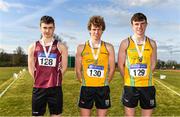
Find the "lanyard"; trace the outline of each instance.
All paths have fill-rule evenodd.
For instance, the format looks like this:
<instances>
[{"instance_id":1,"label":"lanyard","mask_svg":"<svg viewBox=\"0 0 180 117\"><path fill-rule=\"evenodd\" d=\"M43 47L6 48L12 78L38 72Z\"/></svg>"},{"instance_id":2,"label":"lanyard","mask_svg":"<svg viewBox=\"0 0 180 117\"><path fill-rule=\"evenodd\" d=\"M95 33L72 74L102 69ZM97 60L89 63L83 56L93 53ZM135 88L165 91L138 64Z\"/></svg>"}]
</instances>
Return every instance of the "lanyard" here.
<instances>
[{"instance_id":1,"label":"lanyard","mask_svg":"<svg viewBox=\"0 0 180 117\"><path fill-rule=\"evenodd\" d=\"M43 39L41 39L42 44L43 48L46 58L48 58L52 47L52 45L54 41L54 38L50 43L50 45L47 52L46 50L45 43Z\"/></svg>"},{"instance_id":2,"label":"lanyard","mask_svg":"<svg viewBox=\"0 0 180 117\"><path fill-rule=\"evenodd\" d=\"M143 46L142 44L141 52L137 44L137 38L134 36L132 36L132 38L135 44L138 54L139 58L142 58L143 54L146 41L146 38L144 36L143 42Z\"/></svg>"},{"instance_id":3,"label":"lanyard","mask_svg":"<svg viewBox=\"0 0 180 117\"><path fill-rule=\"evenodd\" d=\"M98 49L95 55L94 48L92 43L92 39L88 41L90 42L89 43L91 47L91 49L93 56L94 60L97 60L99 55L101 44L101 39L100 42L98 44Z\"/></svg>"}]
</instances>

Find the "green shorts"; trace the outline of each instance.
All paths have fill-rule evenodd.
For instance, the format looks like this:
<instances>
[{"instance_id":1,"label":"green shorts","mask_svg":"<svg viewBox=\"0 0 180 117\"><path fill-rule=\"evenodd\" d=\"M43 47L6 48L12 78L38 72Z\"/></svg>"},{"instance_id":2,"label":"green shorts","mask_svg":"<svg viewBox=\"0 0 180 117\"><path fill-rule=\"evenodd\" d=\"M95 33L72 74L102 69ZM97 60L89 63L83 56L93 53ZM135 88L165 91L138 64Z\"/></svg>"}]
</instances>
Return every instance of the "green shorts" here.
<instances>
[{"instance_id":1,"label":"green shorts","mask_svg":"<svg viewBox=\"0 0 180 117\"><path fill-rule=\"evenodd\" d=\"M109 86L97 87L87 87L83 86L82 85L80 94L79 105L77 105L81 108L92 109L94 102L96 107L98 109L106 109L110 107L111 106L110 99L110 90Z\"/></svg>"}]
</instances>

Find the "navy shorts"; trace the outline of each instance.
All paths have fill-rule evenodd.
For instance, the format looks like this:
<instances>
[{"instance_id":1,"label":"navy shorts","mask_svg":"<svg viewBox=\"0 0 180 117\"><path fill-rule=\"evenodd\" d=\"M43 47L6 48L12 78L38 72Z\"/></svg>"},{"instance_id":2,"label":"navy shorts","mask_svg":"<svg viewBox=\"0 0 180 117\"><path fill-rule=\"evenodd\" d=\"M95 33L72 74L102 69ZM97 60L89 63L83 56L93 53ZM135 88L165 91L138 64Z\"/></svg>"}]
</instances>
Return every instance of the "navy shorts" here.
<instances>
[{"instance_id":1,"label":"navy shorts","mask_svg":"<svg viewBox=\"0 0 180 117\"><path fill-rule=\"evenodd\" d=\"M136 87L124 86L124 90L122 98L122 102L124 106L132 108L135 108L138 104L138 100L140 103L141 108L146 109L152 109L156 107L156 98L155 100L156 91L154 86L146 87Z\"/></svg>"},{"instance_id":2,"label":"navy shorts","mask_svg":"<svg viewBox=\"0 0 180 117\"><path fill-rule=\"evenodd\" d=\"M79 107L81 108L92 109L94 102L97 109L106 109L110 107L111 106L110 99L110 90L109 86L97 87L90 87L82 86L81 89L79 103Z\"/></svg>"},{"instance_id":3,"label":"navy shorts","mask_svg":"<svg viewBox=\"0 0 180 117\"><path fill-rule=\"evenodd\" d=\"M46 88L33 88L32 103L32 116L43 116L46 111L46 106L48 103L48 107L51 115L53 114L57 115L62 113L63 103L63 98L62 87L60 86L56 87Z\"/></svg>"}]
</instances>

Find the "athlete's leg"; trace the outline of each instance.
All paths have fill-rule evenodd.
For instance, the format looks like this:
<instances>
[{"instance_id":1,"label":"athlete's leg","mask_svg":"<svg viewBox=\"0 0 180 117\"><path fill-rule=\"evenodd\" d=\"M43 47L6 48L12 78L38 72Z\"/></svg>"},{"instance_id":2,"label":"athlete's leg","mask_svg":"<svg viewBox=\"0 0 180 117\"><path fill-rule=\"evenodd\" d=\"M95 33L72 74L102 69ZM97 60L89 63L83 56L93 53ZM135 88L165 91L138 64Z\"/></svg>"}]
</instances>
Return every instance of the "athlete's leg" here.
<instances>
[{"instance_id":1,"label":"athlete's leg","mask_svg":"<svg viewBox=\"0 0 180 117\"><path fill-rule=\"evenodd\" d=\"M139 93L136 87L134 87L124 86L124 92L122 98L122 102L124 106L125 117L126 116L135 116L135 108L138 104L139 97Z\"/></svg>"},{"instance_id":2,"label":"athlete's leg","mask_svg":"<svg viewBox=\"0 0 180 117\"><path fill-rule=\"evenodd\" d=\"M141 116L144 117L151 117L153 110L154 109L142 109L141 112Z\"/></svg>"},{"instance_id":3,"label":"athlete's leg","mask_svg":"<svg viewBox=\"0 0 180 117\"><path fill-rule=\"evenodd\" d=\"M97 109L96 114L97 112L97 117L105 117L107 113L107 109Z\"/></svg>"},{"instance_id":4,"label":"athlete's leg","mask_svg":"<svg viewBox=\"0 0 180 117\"><path fill-rule=\"evenodd\" d=\"M130 117L135 116L135 108L130 108L125 106L124 110L125 108L125 116L132 116Z\"/></svg>"},{"instance_id":5,"label":"athlete's leg","mask_svg":"<svg viewBox=\"0 0 180 117\"><path fill-rule=\"evenodd\" d=\"M91 115L91 109L80 108L80 116L85 117L90 117Z\"/></svg>"},{"instance_id":6,"label":"athlete's leg","mask_svg":"<svg viewBox=\"0 0 180 117\"><path fill-rule=\"evenodd\" d=\"M50 117L61 117L61 114L57 115L50 115Z\"/></svg>"},{"instance_id":7,"label":"athlete's leg","mask_svg":"<svg viewBox=\"0 0 180 117\"><path fill-rule=\"evenodd\" d=\"M99 117L103 116L102 117L106 116L108 108L112 107L111 106L110 97L110 90L109 86L103 86L105 87L100 87L96 88L95 104L97 110L96 111L97 116Z\"/></svg>"},{"instance_id":8,"label":"athlete's leg","mask_svg":"<svg viewBox=\"0 0 180 117\"><path fill-rule=\"evenodd\" d=\"M143 116L147 116L147 117L152 115L153 111L156 106L155 91L155 87L148 87L146 88L142 88L141 90L140 103L141 109L142 107L141 114Z\"/></svg>"},{"instance_id":9,"label":"athlete's leg","mask_svg":"<svg viewBox=\"0 0 180 117\"><path fill-rule=\"evenodd\" d=\"M94 99L94 89L90 87L88 87L82 86L81 89L80 93L80 97L78 106L80 107L80 116L87 116L87 117L91 115L91 110L93 106L94 101L93 97Z\"/></svg>"},{"instance_id":10,"label":"athlete's leg","mask_svg":"<svg viewBox=\"0 0 180 117\"><path fill-rule=\"evenodd\" d=\"M50 116L55 117L60 117L61 114L63 109L63 96L62 87L60 86L56 87L53 87L49 88L48 96L47 100L48 98L48 105L50 113Z\"/></svg>"},{"instance_id":11,"label":"athlete's leg","mask_svg":"<svg viewBox=\"0 0 180 117\"><path fill-rule=\"evenodd\" d=\"M33 88L32 101L32 116L43 116L46 111L47 98L46 97L46 89L38 88Z\"/></svg>"}]
</instances>

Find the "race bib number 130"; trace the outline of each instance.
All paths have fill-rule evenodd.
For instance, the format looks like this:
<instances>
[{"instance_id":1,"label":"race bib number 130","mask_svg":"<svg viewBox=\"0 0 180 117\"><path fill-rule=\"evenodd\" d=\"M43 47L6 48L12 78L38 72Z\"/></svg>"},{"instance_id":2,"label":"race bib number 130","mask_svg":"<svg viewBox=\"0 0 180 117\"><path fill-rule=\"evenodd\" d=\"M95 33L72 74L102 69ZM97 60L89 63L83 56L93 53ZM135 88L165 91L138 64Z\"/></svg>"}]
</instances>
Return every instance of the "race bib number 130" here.
<instances>
[{"instance_id":1,"label":"race bib number 130","mask_svg":"<svg viewBox=\"0 0 180 117\"><path fill-rule=\"evenodd\" d=\"M130 75L134 77L145 77L147 73L147 65L145 64L134 64L130 66Z\"/></svg>"},{"instance_id":2,"label":"race bib number 130","mask_svg":"<svg viewBox=\"0 0 180 117\"><path fill-rule=\"evenodd\" d=\"M87 75L90 77L102 78L104 75L104 67L102 66L91 65L93 64L89 65L87 71Z\"/></svg>"}]
</instances>

